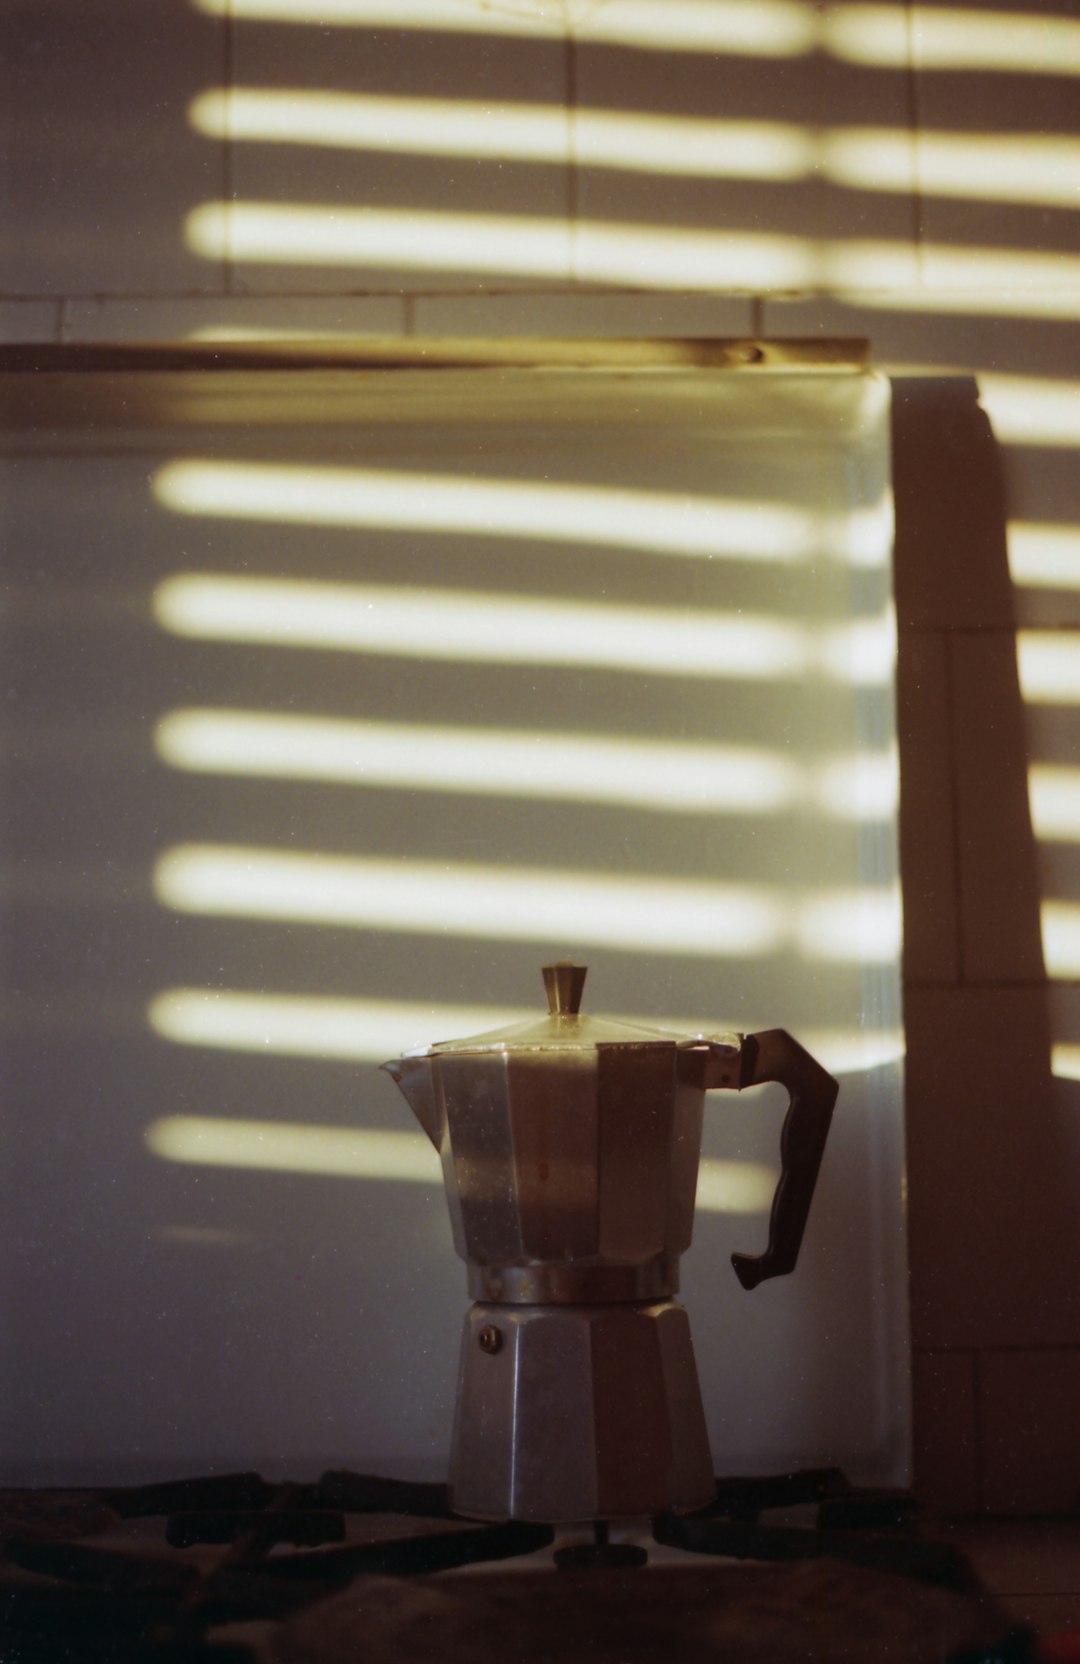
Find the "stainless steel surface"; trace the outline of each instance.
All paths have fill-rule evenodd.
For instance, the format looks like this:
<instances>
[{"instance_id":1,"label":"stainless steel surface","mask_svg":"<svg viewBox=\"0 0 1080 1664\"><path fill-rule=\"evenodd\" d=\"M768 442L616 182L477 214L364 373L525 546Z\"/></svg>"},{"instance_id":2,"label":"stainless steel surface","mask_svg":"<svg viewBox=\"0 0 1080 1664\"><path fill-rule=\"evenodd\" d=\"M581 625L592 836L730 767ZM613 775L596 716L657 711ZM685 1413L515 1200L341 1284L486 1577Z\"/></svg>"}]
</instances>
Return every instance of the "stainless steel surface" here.
<instances>
[{"instance_id":1,"label":"stainless steel surface","mask_svg":"<svg viewBox=\"0 0 1080 1664\"><path fill-rule=\"evenodd\" d=\"M467 1517L555 1522L650 1515L668 1508L687 1510L705 1505L713 1496L715 1485L686 1312L676 1302L646 1304L559 1305L524 1307L478 1304L468 1313L463 1334L450 1482L453 1509ZM502 1338L495 1351L481 1339L493 1327Z\"/></svg>"},{"instance_id":2,"label":"stainless steel surface","mask_svg":"<svg viewBox=\"0 0 1080 1664\"><path fill-rule=\"evenodd\" d=\"M747 1289L794 1266L836 1093L836 1083L782 1030L734 1040L669 1034L580 1015L585 968L565 963L543 968L550 1009L547 1017L469 1039L441 1044L386 1065L440 1153L455 1245L469 1268L469 1293L479 1300L465 1320L451 1461L451 1487L457 1511L474 1517L552 1522L640 1515L700 1507L713 1495L712 1465L686 1314L674 1300L678 1258L691 1244L705 1092L779 1078L793 1093L782 1142L785 1159L764 1256L733 1255L737 1275Z\"/></svg>"},{"instance_id":3,"label":"stainless steel surface","mask_svg":"<svg viewBox=\"0 0 1080 1664\"><path fill-rule=\"evenodd\" d=\"M678 1291L678 1257L664 1255L638 1265L626 1266L540 1263L542 1264L469 1266L468 1272L468 1292L473 1299L506 1304L583 1304L655 1300L672 1296Z\"/></svg>"}]
</instances>

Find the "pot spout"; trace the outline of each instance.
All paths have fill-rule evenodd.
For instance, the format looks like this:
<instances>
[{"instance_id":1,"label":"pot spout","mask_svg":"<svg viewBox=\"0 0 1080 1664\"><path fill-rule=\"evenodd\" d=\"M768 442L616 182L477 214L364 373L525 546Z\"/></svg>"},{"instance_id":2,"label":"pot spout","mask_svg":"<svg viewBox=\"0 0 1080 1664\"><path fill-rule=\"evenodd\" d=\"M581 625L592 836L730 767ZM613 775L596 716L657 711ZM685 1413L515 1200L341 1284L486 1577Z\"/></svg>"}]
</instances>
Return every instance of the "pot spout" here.
<instances>
[{"instance_id":1,"label":"pot spout","mask_svg":"<svg viewBox=\"0 0 1080 1664\"><path fill-rule=\"evenodd\" d=\"M430 1056L403 1057L385 1063L380 1067L393 1078L423 1129L436 1149L440 1148L441 1138L440 1117Z\"/></svg>"}]
</instances>

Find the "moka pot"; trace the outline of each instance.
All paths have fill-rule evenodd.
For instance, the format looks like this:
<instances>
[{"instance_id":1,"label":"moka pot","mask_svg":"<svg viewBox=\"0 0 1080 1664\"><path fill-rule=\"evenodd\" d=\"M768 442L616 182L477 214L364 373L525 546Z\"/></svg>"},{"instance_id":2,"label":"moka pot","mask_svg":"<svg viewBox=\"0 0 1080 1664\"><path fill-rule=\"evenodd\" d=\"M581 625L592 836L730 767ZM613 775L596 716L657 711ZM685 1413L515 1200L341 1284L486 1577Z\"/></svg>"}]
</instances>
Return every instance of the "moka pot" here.
<instances>
[{"instance_id":1,"label":"moka pot","mask_svg":"<svg viewBox=\"0 0 1080 1664\"><path fill-rule=\"evenodd\" d=\"M791 1094L781 1140L782 1164L764 1254L731 1256L745 1289L794 1269L837 1093L837 1082L782 1029L724 1038L686 1036L579 1014L586 969L565 963L544 968L549 1013L499 1031L434 1045L385 1064L441 1157L456 1250L466 1262L473 1305L465 1320L450 1471L451 1505L467 1518L558 1523L653 1515L704 1507L714 1496L715 1484L687 1316L677 1299L679 1258L691 1243L705 1092L778 1080Z\"/></svg>"}]
</instances>

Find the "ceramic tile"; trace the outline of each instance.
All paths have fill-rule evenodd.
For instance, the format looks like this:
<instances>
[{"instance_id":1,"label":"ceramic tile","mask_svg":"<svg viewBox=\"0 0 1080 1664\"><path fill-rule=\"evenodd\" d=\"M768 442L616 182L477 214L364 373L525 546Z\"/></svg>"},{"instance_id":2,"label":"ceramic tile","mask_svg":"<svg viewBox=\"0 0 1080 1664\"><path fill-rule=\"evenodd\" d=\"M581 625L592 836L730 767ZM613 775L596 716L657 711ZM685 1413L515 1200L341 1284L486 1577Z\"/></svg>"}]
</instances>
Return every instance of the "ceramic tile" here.
<instances>
[{"instance_id":1,"label":"ceramic tile","mask_svg":"<svg viewBox=\"0 0 1080 1664\"><path fill-rule=\"evenodd\" d=\"M1014 622L1005 544L1005 510L999 457L972 377L902 378L893 387L893 465L896 512L896 591L900 627L962 629L1010 626Z\"/></svg>"},{"instance_id":2,"label":"ceramic tile","mask_svg":"<svg viewBox=\"0 0 1080 1664\"><path fill-rule=\"evenodd\" d=\"M1080 1291L1075 1274L1080 1238L1073 1175L1077 1158L1077 1083L1055 1080L1049 1067L1053 1032L1046 991L1039 988L908 988L904 1005L908 1047L906 1087L909 1241L914 1345L922 1350L1080 1344Z\"/></svg>"},{"instance_id":3,"label":"ceramic tile","mask_svg":"<svg viewBox=\"0 0 1080 1664\"><path fill-rule=\"evenodd\" d=\"M1080 1593L1065 1593L1054 1595L1019 1595L1008 1597L1004 1602L1006 1609L1017 1623L1029 1625L1044 1637L1067 1637L1075 1658L1080 1642Z\"/></svg>"},{"instance_id":4,"label":"ceramic tile","mask_svg":"<svg viewBox=\"0 0 1080 1664\"><path fill-rule=\"evenodd\" d=\"M0 342L41 342L55 340L59 325L59 303L47 301L0 301Z\"/></svg>"},{"instance_id":5,"label":"ceramic tile","mask_svg":"<svg viewBox=\"0 0 1080 1664\"><path fill-rule=\"evenodd\" d=\"M952 724L960 898L962 972L966 981L989 982L1041 979L1044 971L1040 926L1040 874L1028 796L1027 761L1028 736L1017 671L1015 636L1010 630L957 635L951 642Z\"/></svg>"},{"instance_id":6,"label":"ceramic tile","mask_svg":"<svg viewBox=\"0 0 1080 1664\"><path fill-rule=\"evenodd\" d=\"M1074 324L1060 320L905 313L882 307L880 295L861 305L854 300L768 301L763 311L765 336L867 335L875 362L893 376L898 460L903 468L905 447L913 456L914 525L918 528L938 513L942 469L935 464L936 428L920 439L927 375L967 365L977 383L979 404L990 422L978 445L991 495L988 516L984 491L965 499L963 492L948 492L946 501L960 499L952 518L965 545L974 541L970 504L985 525L983 541L996 574L992 590L961 568L946 594L941 591L953 568L948 558L941 559L933 527L913 540L915 556L924 547L926 572L919 570L915 596L922 615L944 625L1004 621L1007 610L1022 624L1080 625L1080 488L1074 456L1080 440L1080 406L1075 391L1080 368L1080 341ZM1010 590L1004 591L1000 558L1001 527L1007 544ZM907 381L918 370L923 376L913 392Z\"/></svg>"},{"instance_id":7,"label":"ceramic tile","mask_svg":"<svg viewBox=\"0 0 1080 1664\"><path fill-rule=\"evenodd\" d=\"M1080 978L1080 944L1073 918L1080 899L1080 808L1075 801L1080 774L1080 707L1065 702L1029 704L1026 719L1030 763L1029 788L1032 819L1036 837L1036 870L1044 906L1043 949L1048 974L1055 980L1054 1004L1073 1008L1069 1025L1074 1076L1080 1069L1080 1027L1076 1019L1077 982ZM1028 631L1022 639L1027 652L1047 646L1053 651L1061 651L1063 633Z\"/></svg>"},{"instance_id":8,"label":"ceramic tile","mask_svg":"<svg viewBox=\"0 0 1080 1664\"><path fill-rule=\"evenodd\" d=\"M238 283L253 291L484 288L566 281L570 270L568 120L566 114L566 59L563 41L523 30L520 34L274 25L242 18L236 23L233 180L235 203L229 225ZM223 225L209 219L207 236L220 242ZM221 125L209 108L207 126Z\"/></svg>"},{"instance_id":9,"label":"ceramic tile","mask_svg":"<svg viewBox=\"0 0 1080 1664\"><path fill-rule=\"evenodd\" d=\"M1076 448L1063 445L1052 448L1013 446L1005 454L1005 472L1010 511L1008 546L1017 618L1021 625L1080 628L1080 481ZM1076 408L1077 427L1076 442L1080 447L1080 394L1072 383L1070 392Z\"/></svg>"},{"instance_id":10,"label":"ceramic tile","mask_svg":"<svg viewBox=\"0 0 1080 1664\"><path fill-rule=\"evenodd\" d=\"M1046 72L1053 64L1055 29L1061 25L1052 6L1039 6L1038 14L1012 23L1011 40L1005 39L1008 17L949 19L949 7L915 5L912 16L915 93L920 118L918 144L926 279L969 286L992 282L998 260L1006 260L1020 287L1040 288L1061 281L1055 254L1076 255L1075 196L1067 146L1080 129L1074 79L1067 69L1067 48L1060 48L1061 75ZM962 50L945 63L939 51L943 31L951 25L964 31ZM1009 55L988 74L980 58L993 41L1006 43Z\"/></svg>"},{"instance_id":11,"label":"ceramic tile","mask_svg":"<svg viewBox=\"0 0 1080 1664\"><path fill-rule=\"evenodd\" d=\"M914 1491L922 1503L934 1512L946 1515L967 1515L977 1512L979 1501L978 1453L976 1430L973 1356L967 1352L916 1353L913 1357Z\"/></svg>"},{"instance_id":12,"label":"ceramic tile","mask_svg":"<svg viewBox=\"0 0 1080 1664\"><path fill-rule=\"evenodd\" d=\"M851 127L872 120L903 131L907 120L903 71L869 69L820 49L843 9L803 3L755 20L755 33L735 35L724 8L691 40L677 9L652 21L647 49L639 29L642 9L631 0L611 0L588 13L576 29L575 86L578 227L575 239L575 274L584 281L637 282L651 286L754 291L825 287L858 271L872 245L895 281L915 278L909 181L895 194L880 191L858 164L849 141ZM903 50L903 18L897 15L898 39Z\"/></svg>"},{"instance_id":13,"label":"ceramic tile","mask_svg":"<svg viewBox=\"0 0 1080 1664\"><path fill-rule=\"evenodd\" d=\"M570 337L692 337L745 336L752 333L751 303L743 298L720 296L598 293L524 294L419 296L414 303L414 325L416 334Z\"/></svg>"},{"instance_id":14,"label":"ceramic tile","mask_svg":"<svg viewBox=\"0 0 1080 1664\"><path fill-rule=\"evenodd\" d=\"M1052 1066L1058 1084L1056 1089L1063 1097L1074 1100L1078 1111L1076 1119L1080 1124L1080 983L1056 985L1051 991L1049 1006L1051 1020Z\"/></svg>"},{"instance_id":15,"label":"ceramic tile","mask_svg":"<svg viewBox=\"0 0 1080 1664\"><path fill-rule=\"evenodd\" d=\"M892 432L896 533L896 596L900 628L963 629L1013 625L1014 605L1006 553L1006 497L1000 452L981 404L975 375L947 373L894 375L892 394ZM890 314L863 317L849 308L808 302L803 305L765 306L766 335L849 335L870 325L874 361L883 367L911 364L931 344L904 330ZM945 363L958 361L955 339L951 359L937 343Z\"/></svg>"},{"instance_id":16,"label":"ceramic tile","mask_svg":"<svg viewBox=\"0 0 1080 1664\"><path fill-rule=\"evenodd\" d=\"M942 1534L955 1543L968 1558L984 1585L995 1594L1014 1598L1067 1599L1080 1593L1080 1523L1073 1519L979 1519L947 1526Z\"/></svg>"},{"instance_id":17,"label":"ceramic tile","mask_svg":"<svg viewBox=\"0 0 1080 1664\"><path fill-rule=\"evenodd\" d=\"M933 308L933 299L920 289L893 286L888 290L849 291L842 296L803 298L766 297L764 308L764 332L768 335L824 335L867 337L871 341L876 364L894 374L967 371L1019 377L1052 380L1070 372L1080 355L1074 318L1075 292L1062 291L1059 316L1032 316L1029 296L1002 291L985 311L964 312L955 306Z\"/></svg>"},{"instance_id":18,"label":"ceramic tile","mask_svg":"<svg viewBox=\"0 0 1080 1664\"><path fill-rule=\"evenodd\" d=\"M199 138L187 123L188 103L220 77L224 24L181 0L164 0L149 9L137 0L118 0L106 8L74 7L59 0L19 0L5 9L5 65L0 97L7 119L12 196L9 211L21 234L6 239L0 262L0 288L27 295L209 290L220 286L221 267L202 261L184 245L184 216L204 198L221 192L222 146Z\"/></svg>"},{"instance_id":19,"label":"ceramic tile","mask_svg":"<svg viewBox=\"0 0 1080 1664\"><path fill-rule=\"evenodd\" d=\"M956 982L959 969L958 908L953 791L948 719L949 702L946 639L941 633L905 632L900 641L897 687L897 711L901 769L900 840L904 911L904 975L915 982Z\"/></svg>"},{"instance_id":20,"label":"ceramic tile","mask_svg":"<svg viewBox=\"0 0 1080 1664\"><path fill-rule=\"evenodd\" d=\"M1077 1435L1078 1406L1080 1402L1080 1348L989 1352L980 1359L979 1392L983 1445L985 1505L993 1513L1024 1515L1075 1512L1080 1501L1080 1439ZM1041 1577L1049 1580L1055 1574L1043 1564Z\"/></svg>"},{"instance_id":21,"label":"ceramic tile","mask_svg":"<svg viewBox=\"0 0 1080 1664\"><path fill-rule=\"evenodd\" d=\"M213 298L157 299L71 302L65 318L65 338L72 341L169 341L317 336L396 335L404 332L404 306L400 297L380 296L373 297Z\"/></svg>"}]
</instances>

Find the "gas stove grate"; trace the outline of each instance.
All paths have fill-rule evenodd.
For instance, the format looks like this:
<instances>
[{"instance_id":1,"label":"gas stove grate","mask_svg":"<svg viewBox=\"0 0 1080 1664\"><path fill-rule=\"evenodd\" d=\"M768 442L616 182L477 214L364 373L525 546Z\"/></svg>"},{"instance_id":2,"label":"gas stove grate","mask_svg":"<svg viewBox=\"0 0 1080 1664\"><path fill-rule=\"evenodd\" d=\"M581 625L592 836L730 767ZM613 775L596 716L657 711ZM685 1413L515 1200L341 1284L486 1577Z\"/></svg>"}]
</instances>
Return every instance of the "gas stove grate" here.
<instances>
[{"instance_id":1,"label":"gas stove grate","mask_svg":"<svg viewBox=\"0 0 1080 1664\"><path fill-rule=\"evenodd\" d=\"M478 1524L453 1515L446 1485L412 1483L342 1471L325 1473L317 1483L274 1485L251 1473L88 1492L24 1491L0 1493L0 1525L4 1538L0 1593L0 1657L11 1664L189 1664L252 1664L248 1645L212 1635L223 1626L254 1620L279 1622L341 1591L360 1576L409 1577L529 1554L555 1544L553 1527L517 1522ZM651 1523L654 1542L700 1555L790 1561L826 1556L966 1593L978 1591L975 1576L956 1549L919 1535L917 1507L906 1493L858 1489L834 1468L755 1479L720 1479L714 1503L693 1515L660 1517ZM554 1562L568 1570L639 1565L649 1557L641 1544L612 1542L602 1521L589 1540L556 1548ZM363 1516L394 1516L417 1523L385 1540L352 1540ZM762 1522L765 1512L813 1503L816 1523L808 1527ZM1005 1664L1020 1664L1028 1656L1026 1635L1014 1635L996 1656ZM156 1541L127 1537L134 1522L159 1522Z\"/></svg>"}]
</instances>

